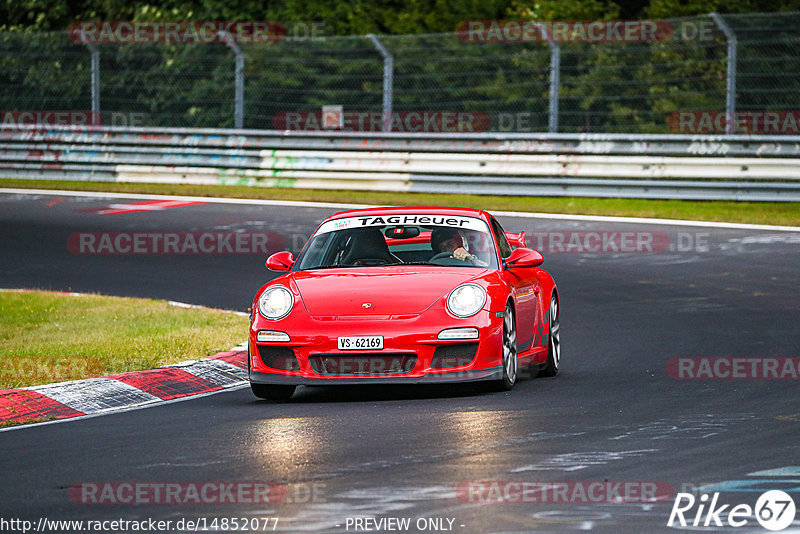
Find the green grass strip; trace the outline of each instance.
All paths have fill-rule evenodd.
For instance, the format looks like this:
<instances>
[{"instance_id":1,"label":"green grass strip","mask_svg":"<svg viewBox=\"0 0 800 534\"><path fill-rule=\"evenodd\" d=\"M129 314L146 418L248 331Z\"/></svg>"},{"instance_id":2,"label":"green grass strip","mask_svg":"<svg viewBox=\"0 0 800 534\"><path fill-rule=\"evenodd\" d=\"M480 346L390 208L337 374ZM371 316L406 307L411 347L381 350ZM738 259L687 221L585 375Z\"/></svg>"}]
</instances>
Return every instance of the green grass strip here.
<instances>
[{"instance_id":1,"label":"green grass strip","mask_svg":"<svg viewBox=\"0 0 800 534\"><path fill-rule=\"evenodd\" d=\"M247 339L248 318L232 312L206 308L184 308L171 305L167 301L92 295L77 296L44 291L0 291L0 390L147 369L162 365L203 358L229 349Z\"/></svg>"}]
</instances>

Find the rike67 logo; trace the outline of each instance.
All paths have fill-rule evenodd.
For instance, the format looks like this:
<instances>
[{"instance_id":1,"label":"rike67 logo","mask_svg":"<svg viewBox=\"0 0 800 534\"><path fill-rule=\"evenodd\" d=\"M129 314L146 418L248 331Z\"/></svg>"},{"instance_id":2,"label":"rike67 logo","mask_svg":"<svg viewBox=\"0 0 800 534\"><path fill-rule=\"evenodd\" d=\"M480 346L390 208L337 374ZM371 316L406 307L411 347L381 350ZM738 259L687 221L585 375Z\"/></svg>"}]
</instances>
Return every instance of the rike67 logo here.
<instances>
[{"instance_id":1,"label":"rike67 logo","mask_svg":"<svg viewBox=\"0 0 800 534\"><path fill-rule=\"evenodd\" d=\"M747 504L740 504L732 506L728 504L718 505L720 492L715 492L710 498L709 494L701 494L698 499L692 493L677 493L667 524L671 527L686 527L690 525L694 527L741 527L750 524L754 515L756 521L764 528L771 531L779 531L788 527L794 521L796 510L795 504L791 496L782 490L770 490L760 495L754 508Z\"/></svg>"}]
</instances>

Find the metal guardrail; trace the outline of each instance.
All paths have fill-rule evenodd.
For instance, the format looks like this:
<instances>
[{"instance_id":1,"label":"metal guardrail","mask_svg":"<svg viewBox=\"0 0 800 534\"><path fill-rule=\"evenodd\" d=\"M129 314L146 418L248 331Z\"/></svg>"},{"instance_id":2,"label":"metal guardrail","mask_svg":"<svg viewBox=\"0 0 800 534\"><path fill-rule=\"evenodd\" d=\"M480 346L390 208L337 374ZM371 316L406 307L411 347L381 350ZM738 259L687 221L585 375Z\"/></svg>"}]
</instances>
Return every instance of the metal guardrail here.
<instances>
[{"instance_id":1,"label":"metal guardrail","mask_svg":"<svg viewBox=\"0 0 800 534\"><path fill-rule=\"evenodd\" d=\"M800 136L713 136L585 134L431 134L339 132L299 132L193 129L82 128L64 126L45 130L21 129L0 131L0 175L7 177L153 183L211 184L280 187L515 195L800 201Z\"/></svg>"}]
</instances>

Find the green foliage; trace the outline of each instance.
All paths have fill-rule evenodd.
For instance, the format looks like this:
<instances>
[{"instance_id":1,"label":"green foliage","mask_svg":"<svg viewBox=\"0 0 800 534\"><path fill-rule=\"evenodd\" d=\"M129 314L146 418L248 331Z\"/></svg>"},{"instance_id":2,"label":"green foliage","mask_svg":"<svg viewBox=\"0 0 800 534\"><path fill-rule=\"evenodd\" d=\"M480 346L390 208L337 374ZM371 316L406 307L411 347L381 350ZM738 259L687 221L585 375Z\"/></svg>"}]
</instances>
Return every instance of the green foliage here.
<instances>
[{"instance_id":1,"label":"green foliage","mask_svg":"<svg viewBox=\"0 0 800 534\"><path fill-rule=\"evenodd\" d=\"M189 0L166 0L156 3L121 0L0 0L0 31L48 31L65 29L74 21L97 20L132 20L147 21L180 20L273 20L283 23L323 21L334 35L362 35L367 33L410 34L452 32L460 21L511 18L527 18L539 20L579 20L629 18L668 18L706 14L710 12L733 13L792 11L800 10L800 0L479 0Z\"/></svg>"},{"instance_id":2,"label":"green foliage","mask_svg":"<svg viewBox=\"0 0 800 534\"><path fill-rule=\"evenodd\" d=\"M533 20L601 20L618 19L620 12L620 6L608 0L583 0L567 2L560 0L537 0L533 2L529 1L514 0L508 11L512 17Z\"/></svg>"},{"instance_id":3,"label":"green foliage","mask_svg":"<svg viewBox=\"0 0 800 534\"><path fill-rule=\"evenodd\" d=\"M0 33L0 100L6 110L90 110L90 65L88 48L69 40L63 32L42 33L31 30L66 28L73 20L239 20L280 21L293 32L317 23L327 37L316 39L291 39L265 44L241 44L245 57L245 128L272 129L282 112L318 111L322 105L339 104L347 111L380 111L382 103L383 60L365 34L375 31L394 56L394 110L469 111L487 114L494 130L541 131L547 130L551 48L545 42L465 42L454 32L460 21L506 19L575 20L616 19L632 15L658 19L679 14L796 8L800 0L782 0L767 7L764 0L651 0L646 3L618 0L428 0L276 1L170 0L156 5L110 0L0 0L0 17L13 32ZM723 110L725 105L726 39L708 16L668 19L676 34L657 42L597 43L571 42L561 43L559 132L669 132L669 115L682 110ZM140 117L140 126L232 127L234 110L234 52L224 44L169 44L100 44L101 106L106 124L119 124L114 117ZM739 110L800 110L800 39L795 35L799 14L726 15L739 40L737 106Z\"/></svg>"},{"instance_id":4,"label":"green foliage","mask_svg":"<svg viewBox=\"0 0 800 534\"><path fill-rule=\"evenodd\" d=\"M699 15L713 12L734 14L739 13L746 13L787 12L800 10L800 1L796 0L650 0L649 4L642 10L642 16L657 19Z\"/></svg>"}]
</instances>

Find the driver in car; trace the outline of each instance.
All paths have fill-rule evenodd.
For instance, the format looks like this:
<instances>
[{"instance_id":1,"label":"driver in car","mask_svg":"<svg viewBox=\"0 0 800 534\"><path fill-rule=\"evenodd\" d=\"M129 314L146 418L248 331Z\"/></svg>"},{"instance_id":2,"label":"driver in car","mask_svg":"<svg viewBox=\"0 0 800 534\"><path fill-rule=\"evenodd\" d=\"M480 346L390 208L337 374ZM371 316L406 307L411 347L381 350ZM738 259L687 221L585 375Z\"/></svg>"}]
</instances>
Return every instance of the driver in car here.
<instances>
[{"instance_id":1,"label":"driver in car","mask_svg":"<svg viewBox=\"0 0 800 534\"><path fill-rule=\"evenodd\" d=\"M433 229L431 236L431 246L435 254L446 252L450 252L453 258L463 261L469 261L476 265L486 266L487 264L468 252L465 247L463 238L460 232L454 228L442 227Z\"/></svg>"}]
</instances>

